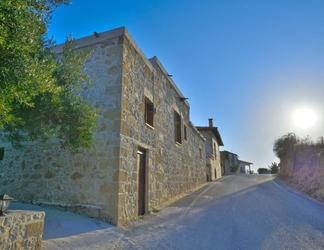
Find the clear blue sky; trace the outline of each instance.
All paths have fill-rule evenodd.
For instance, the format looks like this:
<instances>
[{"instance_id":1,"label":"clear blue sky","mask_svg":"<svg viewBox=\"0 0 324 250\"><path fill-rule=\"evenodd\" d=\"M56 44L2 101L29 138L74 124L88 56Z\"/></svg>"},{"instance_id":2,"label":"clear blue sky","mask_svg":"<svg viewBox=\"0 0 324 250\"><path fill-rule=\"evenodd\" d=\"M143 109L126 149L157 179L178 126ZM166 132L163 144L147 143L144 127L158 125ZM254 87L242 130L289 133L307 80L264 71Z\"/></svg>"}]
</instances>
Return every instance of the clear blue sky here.
<instances>
[{"instance_id":1,"label":"clear blue sky","mask_svg":"<svg viewBox=\"0 0 324 250\"><path fill-rule=\"evenodd\" d=\"M221 150L227 150L238 154L240 159L254 163L253 168L267 167L273 162L279 162L271 150L275 139L289 132L293 132L302 137L308 135L315 139L324 135L324 7L324 0L200 0L161 0L157 1L97 0L88 1L76 0L69 6L61 6L55 12L49 31L49 37L54 36L58 44L64 42L66 36L72 33L75 39L90 35L95 31L102 32L122 26L127 28L141 49L148 58L157 56L184 95L189 98L191 121L197 126L208 126L208 118L214 118L214 126L218 127L225 145ZM304 106L315 111L318 117L317 124L307 129L300 129L295 126L292 119L293 111Z\"/></svg>"}]
</instances>

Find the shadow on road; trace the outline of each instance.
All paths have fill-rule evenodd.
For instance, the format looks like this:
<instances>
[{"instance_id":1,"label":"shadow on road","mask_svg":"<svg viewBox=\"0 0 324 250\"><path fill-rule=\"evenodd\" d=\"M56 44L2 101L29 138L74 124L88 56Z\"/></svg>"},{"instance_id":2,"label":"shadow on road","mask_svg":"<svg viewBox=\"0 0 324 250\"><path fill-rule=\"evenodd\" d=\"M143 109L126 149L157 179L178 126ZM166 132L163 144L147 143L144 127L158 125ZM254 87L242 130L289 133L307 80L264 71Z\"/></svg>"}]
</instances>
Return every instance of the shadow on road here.
<instances>
[{"instance_id":1,"label":"shadow on road","mask_svg":"<svg viewBox=\"0 0 324 250\"><path fill-rule=\"evenodd\" d=\"M11 205L10 210L20 210L45 211L45 223L44 227L43 240L50 239L67 237L80 234L98 230L110 228L114 228L114 226L103 221L99 219L91 218L70 212L43 206L34 205L30 204L17 202L13 202Z\"/></svg>"}]
</instances>

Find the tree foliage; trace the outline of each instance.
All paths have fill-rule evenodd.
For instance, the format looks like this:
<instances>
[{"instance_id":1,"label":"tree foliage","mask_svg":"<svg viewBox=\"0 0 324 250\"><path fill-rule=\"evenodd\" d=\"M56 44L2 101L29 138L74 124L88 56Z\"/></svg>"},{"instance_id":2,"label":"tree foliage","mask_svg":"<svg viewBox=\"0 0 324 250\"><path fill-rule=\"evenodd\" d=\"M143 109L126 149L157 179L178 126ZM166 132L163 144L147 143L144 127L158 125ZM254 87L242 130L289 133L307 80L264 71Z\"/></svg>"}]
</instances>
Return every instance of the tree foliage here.
<instances>
[{"instance_id":1,"label":"tree foliage","mask_svg":"<svg viewBox=\"0 0 324 250\"><path fill-rule=\"evenodd\" d=\"M80 90L83 84L89 84L86 80L87 76L83 73L84 62L89 55L89 51L78 51L72 38L68 36L63 54L58 56L52 53L51 49L54 44L46 39L47 29L54 9L62 4L69 4L68 0L0 0L0 128L4 137L15 147L20 147L24 141L40 139L44 141L54 136L60 139L61 144L75 149L84 148L89 148L93 139L92 132L95 127L98 110L90 105L86 98L82 96Z\"/></svg>"},{"instance_id":2,"label":"tree foliage","mask_svg":"<svg viewBox=\"0 0 324 250\"><path fill-rule=\"evenodd\" d=\"M278 164L274 162L272 163L271 164L268 168L269 172L272 174L277 174L279 172L279 168L280 169Z\"/></svg>"},{"instance_id":3,"label":"tree foliage","mask_svg":"<svg viewBox=\"0 0 324 250\"><path fill-rule=\"evenodd\" d=\"M254 170L248 170L248 174L254 174Z\"/></svg>"},{"instance_id":4,"label":"tree foliage","mask_svg":"<svg viewBox=\"0 0 324 250\"><path fill-rule=\"evenodd\" d=\"M230 164L230 171L233 173L237 173L239 169L239 163L235 164L237 165L231 166Z\"/></svg>"},{"instance_id":5,"label":"tree foliage","mask_svg":"<svg viewBox=\"0 0 324 250\"><path fill-rule=\"evenodd\" d=\"M258 174L263 174L264 172L268 172L268 169L266 168L258 168L257 172L258 170Z\"/></svg>"},{"instance_id":6,"label":"tree foliage","mask_svg":"<svg viewBox=\"0 0 324 250\"><path fill-rule=\"evenodd\" d=\"M286 155L293 150L294 145L296 145L300 140L297 135L294 134L296 133L289 133L285 135L284 135L279 138L274 142L273 151L278 158L281 158Z\"/></svg>"}]
</instances>

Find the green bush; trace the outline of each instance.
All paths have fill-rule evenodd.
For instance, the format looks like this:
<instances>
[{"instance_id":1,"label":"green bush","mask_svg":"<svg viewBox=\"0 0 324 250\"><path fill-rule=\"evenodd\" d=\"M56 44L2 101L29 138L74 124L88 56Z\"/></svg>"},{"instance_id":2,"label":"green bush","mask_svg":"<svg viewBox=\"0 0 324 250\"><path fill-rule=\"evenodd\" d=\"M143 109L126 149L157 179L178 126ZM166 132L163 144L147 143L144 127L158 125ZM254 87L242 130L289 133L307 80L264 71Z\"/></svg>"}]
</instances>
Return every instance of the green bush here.
<instances>
[{"instance_id":1,"label":"green bush","mask_svg":"<svg viewBox=\"0 0 324 250\"><path fill-rule=\"evenodd\" d=\"M257 172L258 170L258 174L262 174L264 171L268 171L268 169L266 168L258 168Z\"/></svg>"},{"instance_id":2,"label":"green bush","mask_svg":"<svg viewBox=\"0 0 324 250\"><path fill-rule=\"evenodd\" d=\"M237 173L239 169L239 163L238 163L234 166L230 166L230 171L233 173Z\"/></svg>"},{"instance_id":3,"label":"green bush","mask_svg":"<svg viewBox=\"0 0 324 250\"><path fill-rule=\"evenodd\" d=\"M276 174L279 172L279 168L280 169L278 164L274 162L268 167L269 172L272 174Z\"/></svg>"},{"instance_id":4,"label":"green bush","mask_svg":"<svg viewBox=\"0 0 324 250\"><path fill-rule=\"evenodd\" d=\"M273 151L278 158L281 158L285 156L292 150L293 150L294 146L300 142L300 141L299 137L294 134L296 133L289 133L279 138L274 142Z\"/></svg>"}]
</instances>

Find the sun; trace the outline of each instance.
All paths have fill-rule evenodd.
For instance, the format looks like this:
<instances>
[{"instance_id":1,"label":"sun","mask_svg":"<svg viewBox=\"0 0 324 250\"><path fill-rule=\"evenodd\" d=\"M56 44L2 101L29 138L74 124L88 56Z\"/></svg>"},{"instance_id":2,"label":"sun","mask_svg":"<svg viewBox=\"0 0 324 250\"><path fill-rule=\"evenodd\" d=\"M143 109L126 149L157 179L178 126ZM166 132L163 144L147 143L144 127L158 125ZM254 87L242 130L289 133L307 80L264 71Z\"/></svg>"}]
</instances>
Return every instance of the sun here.
<instances>
[{"instance_id":1,"label":"sun","mask_svg":"<svg viewBox=\"0 0 324 250\"><path fill-rule=\"evenodd\" d=\"M309 109L303 108L294 112L293 119L294 117L294 122L295 126L300 127L298 128L306 129L312 126L316 123L317 119L316 113Z\"/></svg>"}]
</instances>

